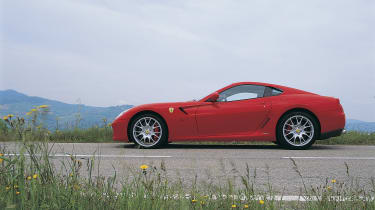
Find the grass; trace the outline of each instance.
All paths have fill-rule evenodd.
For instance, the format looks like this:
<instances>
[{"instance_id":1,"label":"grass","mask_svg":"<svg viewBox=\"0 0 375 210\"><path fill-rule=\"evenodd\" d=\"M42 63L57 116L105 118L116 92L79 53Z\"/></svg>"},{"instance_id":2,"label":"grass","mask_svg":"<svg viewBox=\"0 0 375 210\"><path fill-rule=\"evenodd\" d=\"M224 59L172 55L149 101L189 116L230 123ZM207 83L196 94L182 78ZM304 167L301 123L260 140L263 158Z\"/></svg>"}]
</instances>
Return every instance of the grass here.
<instances>
[{"instance_id":1,"label":"grass","mask_svg":"<svg viewBox=\"0 0 375 210\"><path fill-rule=\"evenodd\" d=\"M355 184L357 178L350 176L349 171L347 182L336 180L330 180L317 187L304 186L301 190L302 194L307 201L303 202L293 201L282 201L276 197L271 183L269 181L266 188L257 186L257 179L256 170L252 171L247 165L245 172L240 175L241 184L234 185L234 177L228 177L220 184L207 184L207 182L194 180L189 186L184 185L181 180L172 181L163 161L158 165L143 165L138 168L130 170L131 176L119 179L115 173L111 176L106 177L93 171L94 167L100 165L100 160L92 158L84 160L79 160L73 155L64 160L53 160L49 158L51 149L47 145L48 141L38 142L33 142L22 139L19 156L7 156L8 151L0 147L0 209L247 209L375 209L375 180L372 178L372 187L367 190L362 189ZM304 184L304 178L300 172L297 164L291 159L295 170Z\"/></svg>"},{"instance_id":2,"label":"grass","mask_svg":"<svg viewBox=\"0 0 375 210\"><path fill-rule=\"evenodd\" d=\"M340 136L328 139L327 140L317 141L317 143L322 144L335 145L339 144L348 145L375 145L375 133L365 133L354 131L350 131Z\"/></svg>"},{"instance_id":3,"label":"grass","mask_svg":"<svg viewBox=\"0 0 375 210\"><path fill-rule=\"evenodd\" d=\"M51 131L45 128L43 120L49 111L48 106L43 105L33 109L24 117L9 115L3 117L3 120L0 120L0 141L15 141L19 140L22 136L26 136L29 141L39 141L43 139L46 139L51 142L78 142L82 143L97 142L113 142L112 137L112 132L111 125L107 123L106 119L103 119L103 123L102 127L96 126L90 128L84 129L79 128L79 124L80 118L75 121L73 126L68 129L60 130L58 129Z\"/></svg>"}]
</instances>

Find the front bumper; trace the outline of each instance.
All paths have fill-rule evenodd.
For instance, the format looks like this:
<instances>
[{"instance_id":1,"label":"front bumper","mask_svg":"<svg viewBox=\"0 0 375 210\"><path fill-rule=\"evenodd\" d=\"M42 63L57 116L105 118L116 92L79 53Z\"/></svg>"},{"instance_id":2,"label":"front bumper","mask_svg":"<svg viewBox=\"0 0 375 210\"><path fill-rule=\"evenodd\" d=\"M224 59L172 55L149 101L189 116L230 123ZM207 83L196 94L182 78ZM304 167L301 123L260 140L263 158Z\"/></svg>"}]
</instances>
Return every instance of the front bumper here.
<instances>
[{"instance_id":1,"label":"front bumper","mask_svg":"<svg viewBox=\"0 0 375 210\"><path fill-rule=\"evenodd\" d=\"M118 141L122 141L127 142L129 141L128 138L127 132L128 122L127 120L114 120L116 121L112 123L113 136L113 140Z\"/></svg>"}]
</instances>

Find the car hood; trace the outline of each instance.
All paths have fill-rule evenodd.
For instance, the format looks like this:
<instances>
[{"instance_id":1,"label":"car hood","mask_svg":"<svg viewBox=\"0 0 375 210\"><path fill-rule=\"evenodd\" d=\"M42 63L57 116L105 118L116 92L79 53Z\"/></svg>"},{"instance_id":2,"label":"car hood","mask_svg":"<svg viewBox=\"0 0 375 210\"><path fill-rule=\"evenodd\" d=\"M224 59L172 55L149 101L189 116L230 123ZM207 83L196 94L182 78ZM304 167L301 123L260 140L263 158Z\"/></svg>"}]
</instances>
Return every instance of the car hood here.
<instances>
[{"instance_id":1,"label":"car hood","mask_svg":"<svg viewBox=\"0 0 375 210\"><path fill-rule=\"evenodd\" d=\"M135 106L129 109L124 111L118 115L115 119L114 123L117 121L121 121L132 116L137 113L143 111L153 111L158 113L159 114L163 115L163 114L167 109L169 113L169 108L185 108L197 106L202 102L194 101L189 101L187 102L178 102L160 103L142 104L144 105Z\"/></svg>"}]
</instances>

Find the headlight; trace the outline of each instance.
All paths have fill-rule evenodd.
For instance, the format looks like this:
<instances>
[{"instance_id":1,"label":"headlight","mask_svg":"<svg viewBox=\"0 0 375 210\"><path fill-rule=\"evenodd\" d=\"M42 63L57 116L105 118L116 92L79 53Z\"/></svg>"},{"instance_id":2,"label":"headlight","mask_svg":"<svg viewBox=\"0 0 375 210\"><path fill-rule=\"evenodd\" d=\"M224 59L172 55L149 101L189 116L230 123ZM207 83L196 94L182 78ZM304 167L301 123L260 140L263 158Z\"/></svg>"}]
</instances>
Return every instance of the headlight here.
<instances>
[{"instance_id":1,"label":"headlight","mask_svg":"<svg viewBox=\"0 0 375 210\"><path fill-rule=\"evenodd\" d=\"M125 110L118 115L115 119L115 120L121 116L130 109L126 109L128 110Z\"/></svg>"}]
</instances>

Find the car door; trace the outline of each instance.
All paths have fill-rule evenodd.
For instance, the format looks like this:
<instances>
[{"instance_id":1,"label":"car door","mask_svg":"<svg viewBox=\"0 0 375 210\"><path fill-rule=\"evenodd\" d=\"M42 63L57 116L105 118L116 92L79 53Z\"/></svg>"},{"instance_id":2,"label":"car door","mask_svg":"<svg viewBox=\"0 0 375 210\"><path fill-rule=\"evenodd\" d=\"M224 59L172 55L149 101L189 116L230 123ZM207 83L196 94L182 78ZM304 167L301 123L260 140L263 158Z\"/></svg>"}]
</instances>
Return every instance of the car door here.
<instances>
[{"instance_id":1,"label":"car door","mask_svg":"<svg viewBox=\"0 0 375 210\"><path fill-rule=\"evenodd\" d=\"M199 136L215 136L238 135L246 135L255 132L260 125L265 121L269 107L265 102L263 97L264 95L265 87L256 85L241 85L232 87L220 93L217 102L205 102L200 106L198 108L196 114L197 127Z\"/></svg>"}]
</instances>

